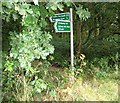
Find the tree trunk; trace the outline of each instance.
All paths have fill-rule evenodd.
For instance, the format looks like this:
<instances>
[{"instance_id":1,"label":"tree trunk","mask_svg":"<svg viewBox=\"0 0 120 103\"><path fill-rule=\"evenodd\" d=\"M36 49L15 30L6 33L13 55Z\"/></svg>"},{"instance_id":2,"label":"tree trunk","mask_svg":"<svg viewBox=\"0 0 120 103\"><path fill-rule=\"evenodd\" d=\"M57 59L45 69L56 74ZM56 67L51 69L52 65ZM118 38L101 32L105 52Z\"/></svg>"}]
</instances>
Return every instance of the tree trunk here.
<instances>
[{"instance_id":1,"label":"tree trunk","mask_svg":"<svg viewBox=\"0 0 120 103\"><path fill-rule=\"evenodd\" d=\"M77 45L76 49L77 47L76 52L76 56L79 56L81 52L81 24L80 20L77 20L76 27L77 40Z\"/></svg>"}]
</instances>

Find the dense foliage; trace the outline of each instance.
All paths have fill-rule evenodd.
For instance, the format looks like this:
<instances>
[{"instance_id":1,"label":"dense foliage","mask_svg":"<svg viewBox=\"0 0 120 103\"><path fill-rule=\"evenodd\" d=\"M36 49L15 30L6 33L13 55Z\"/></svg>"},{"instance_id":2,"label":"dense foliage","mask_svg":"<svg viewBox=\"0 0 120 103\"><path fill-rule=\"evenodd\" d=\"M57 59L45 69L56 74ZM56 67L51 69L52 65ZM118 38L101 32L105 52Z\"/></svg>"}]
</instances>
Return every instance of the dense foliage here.
<instances>
[{"instance_id":1,"label":"dense foliage","mask_svg":"<svg viewBox=\"0 0 120 103\"><path fill-rule=\"evenodd\" d=\"M6 92L11 91L12 87L16 88L18 89L20 85L24 86L24 81L23 84L22 85L22 81L26 80L25 81L25 83L30 83L31 81L33 86L34 85L35 92L36 92L38 88L40 93L40 91L46 88L46 87L45 82L36 76L35 79L29 78L36 74L39 70L38 71L32 66L32 62L36 59L39 59L40 61L46 59L48 55L53 53L54 49L54 48L50 43L50 39L51 41L52 37L49 33L42 30L47 24L47 23L45 20L48 15L46 14L49 14L45 8L46 7L41 6L37 7L33 4L28 3L24 2L18 2L20 3L14 2L3 2L2 7L3 5L3 19L4 21L12 23L11 21L12 19L17 22L19 22L19 24L18 25L21 30L18 31L17 28L13 29L11 30L13 31L9 31L8 30L9 34L5 34L8 36L10 43L9 42L10 47L9 48L10 50L8 55L4 66L5 68L3 73L5 80L4 82L3 80L3 86L7 88L2 88L5 89L9 88L8 89ZM19 86L14 84L14 83L18 82L19 78L20 79L20 83ZM20 97L17 98L15 98L20 100ZM6 82L6 78L8 77L8 79ZM10 82L9 84L10 80L12 80L11 83ZM27 99L31 99L29 98L24 98ZM38 83L39 85L35 84ZM11 79L14 78L14 80ZM21 100L23 99L24 100L22 97ZM45 85L45 86L41 86L44 85ZM33 81L34 79L34 83Z\"/></svg>"},{"instance_id":2,"label":"dense foliage","mask_svg":"<svg viewBox=\"0 0 120 103\"><path fill-rule=\"evenodd\" d=\"M2 2L2 34L3 41L2 39L3 53L3 81L2 79L3 87L3 100L10 101L34 101L37 94L41 97L46 94L50 94L54 97L56 94L55 90L56 86L60 86L65 84L69 80L63 77L62 74L54 72L49 72L48 68L52 65L58 67L69 68L70 63L69 42L69 35L62 33L58 33L57 37L55 31L51 29L53 25L48 18L56 13L63 12L68 12L71 7L73 8L74 29L75 59L74 63L75 69L74 73L76 78L80 76L85 78L86 76L105 77L109 73L118 70L118 60L119 56L118 52L119 46L118 47L119 29L118 10L119 4L113 3L79 3L69 2L61 0L56 0L45 2L38 2L37 0L33 0L33 2L28 2L25 0L16 0L9 2ZM73 71L67 69L66 73L73 72ZM53 75L55 74L59 76L59 77ZM56 83L54 86L52 82Z\"/></svg>"}]
</instances>

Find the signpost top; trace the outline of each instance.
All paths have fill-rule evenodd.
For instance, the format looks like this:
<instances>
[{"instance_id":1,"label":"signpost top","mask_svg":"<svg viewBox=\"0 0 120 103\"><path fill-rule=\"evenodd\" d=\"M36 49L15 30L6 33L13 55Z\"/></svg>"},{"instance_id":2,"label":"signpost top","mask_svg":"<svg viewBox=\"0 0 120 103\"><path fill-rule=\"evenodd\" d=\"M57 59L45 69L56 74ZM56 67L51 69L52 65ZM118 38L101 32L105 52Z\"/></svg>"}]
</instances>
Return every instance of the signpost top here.
<instances>
[{"instance_id":1,"label":"signpost top","mask_svg":"<svg viewBox=\"0 0 120 103\"><path fill-rule=\"evenodd\" d=\"M55 14L51 17L50 16L50 21L53 22L55 22L61 20L70 20L70 13L68 11L67 13L63 13Z\"/></svg>"}]
</instances>

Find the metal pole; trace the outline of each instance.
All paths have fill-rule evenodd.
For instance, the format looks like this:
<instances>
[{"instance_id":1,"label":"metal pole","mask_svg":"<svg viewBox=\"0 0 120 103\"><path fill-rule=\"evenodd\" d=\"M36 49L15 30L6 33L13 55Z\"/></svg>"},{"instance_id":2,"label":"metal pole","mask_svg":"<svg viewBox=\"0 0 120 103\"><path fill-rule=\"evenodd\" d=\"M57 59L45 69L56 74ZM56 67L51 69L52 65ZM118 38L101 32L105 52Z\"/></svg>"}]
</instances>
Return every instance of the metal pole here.
<instances>
[{"instance_id":1,"label":"metal pole","mask_svg":"<svg viewBox=\"0 0 120 103\"><path fill-rule=\"evenodd\" d=\"M73 40L73 19L72 12L72 8L70 8L70 29L71 33L70 31L71 35L70 34L71 42L71 67L75 66L74 65L73 62L74 64L74 53Z\"/></svg>"}]
</instances>

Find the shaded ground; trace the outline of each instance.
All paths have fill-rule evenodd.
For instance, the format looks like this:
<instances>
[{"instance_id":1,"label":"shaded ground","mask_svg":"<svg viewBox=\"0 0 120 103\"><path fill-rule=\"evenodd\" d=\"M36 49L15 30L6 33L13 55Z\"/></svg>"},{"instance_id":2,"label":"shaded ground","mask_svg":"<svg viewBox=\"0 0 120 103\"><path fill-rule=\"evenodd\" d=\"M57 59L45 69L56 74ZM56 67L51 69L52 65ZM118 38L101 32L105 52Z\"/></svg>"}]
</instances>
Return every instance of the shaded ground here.
<instances>
[{"instance_id":1,"label":"shaded ground","mask_svg":"<svg viewBox=\"0 0 120 103\"><path fill-rule=\"evenodd\" d=\"M83 100L90 101L117 101L118 99L118 87L117 80L109 78L103 80L101 79L97 79L93 78L92 80L84 80L84 78L80 77L76 79L74 77L74 80L71 80L71 74L68 69L65 69L56 67L52 67L48 70L53 74L50 76L48 76L49 79L54 86L55 84L55 88L50 91L49 92L49 93L44 95L41 99L44 101L85 101ZM39 97L40 96L36 97L39 98ZM113 75L115 76L115 74Z\"/></svg>"}]
</instances>

